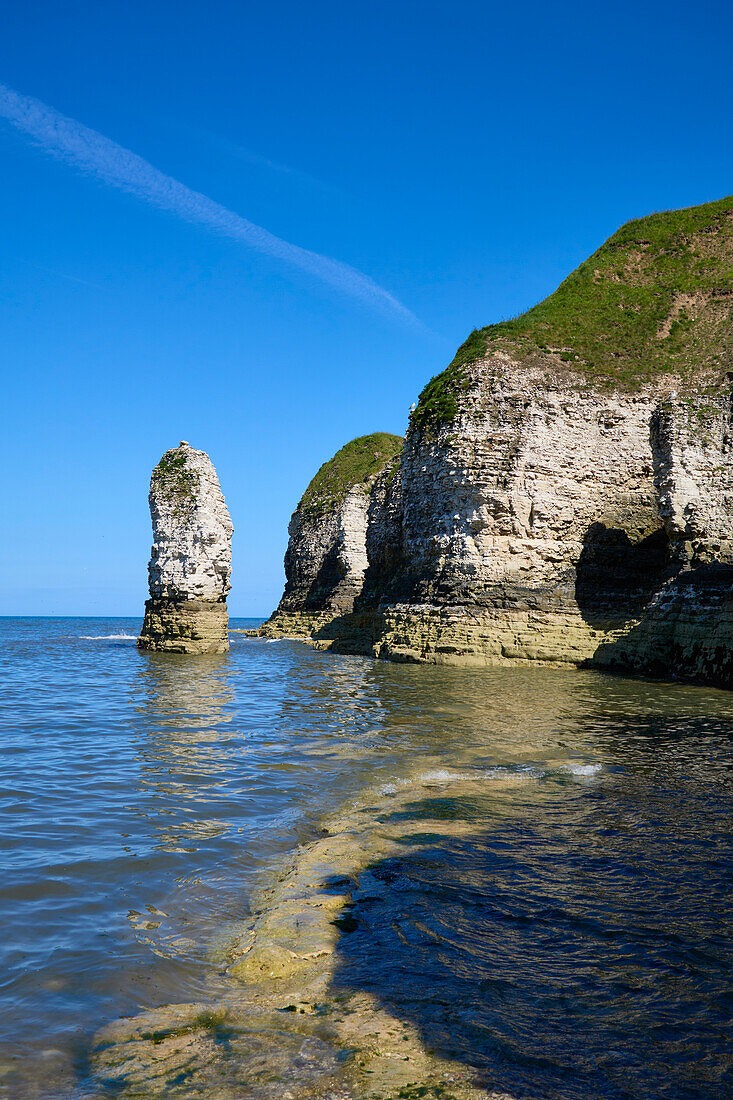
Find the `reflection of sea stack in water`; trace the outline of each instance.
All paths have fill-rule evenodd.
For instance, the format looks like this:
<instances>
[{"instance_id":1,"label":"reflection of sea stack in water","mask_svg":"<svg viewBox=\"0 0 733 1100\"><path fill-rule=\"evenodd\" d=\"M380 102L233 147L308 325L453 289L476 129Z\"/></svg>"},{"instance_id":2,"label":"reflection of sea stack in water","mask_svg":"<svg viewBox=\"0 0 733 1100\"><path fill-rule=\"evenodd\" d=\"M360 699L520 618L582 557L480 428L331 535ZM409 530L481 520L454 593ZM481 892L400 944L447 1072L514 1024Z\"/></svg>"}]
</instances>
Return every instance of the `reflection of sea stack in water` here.
<instances>
[{"instance_id":1,"label":"reflection of sea stack in water","mask_svg":"<svg viewBox=\"0 0 733 1100\"><path fill-rule=\"evenodd\" d=\"M189 653L219 653L228 651L228 616L226 597L230 588L232 524L214 467L207 454L182 441L179 446L166 452L152 473L149 496L154 539L149 567L150 598L146 603L145 617L138 644L142 649Z\"/></svg>"}]
</instances>

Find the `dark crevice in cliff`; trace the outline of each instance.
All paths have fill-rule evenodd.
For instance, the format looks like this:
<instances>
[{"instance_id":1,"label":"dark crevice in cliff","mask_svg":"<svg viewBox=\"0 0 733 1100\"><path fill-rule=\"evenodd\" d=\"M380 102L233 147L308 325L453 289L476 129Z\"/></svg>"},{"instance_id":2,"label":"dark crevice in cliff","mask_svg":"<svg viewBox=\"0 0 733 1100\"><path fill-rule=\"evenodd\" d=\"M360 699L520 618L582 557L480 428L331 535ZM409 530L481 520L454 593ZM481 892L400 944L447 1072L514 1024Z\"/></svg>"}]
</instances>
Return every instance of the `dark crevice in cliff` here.
<instances>
[{"instance_id":1,"label":"dark crevice in cliff","mask_svg":"<svg viewBox=\"0 0 733 1100\"><path fill-rule=\"evenodd\" d=\"M335 601L335 591L344 579L345 572L339 558L338 545L334 543L322 560L315 576L308 584L302 599L296 597L293 601L295 607L302 607L307 610L318 611L333 605Z\"/></svg>"},{"instance_id":2,"label":"dark crevice in cliff","mask_svg":"<svg viewBox=\"0 0 733 1100\"><path fill-rule=\"evenodd\" d=\"M733 684L733 651L728 640L733 586L733 564L713 562L682 569L656 592L635 626L622 637L601 642L588 664L651 677L681 679L694 683L711 684L730 688Z\"/></svg>"}]
</instances>

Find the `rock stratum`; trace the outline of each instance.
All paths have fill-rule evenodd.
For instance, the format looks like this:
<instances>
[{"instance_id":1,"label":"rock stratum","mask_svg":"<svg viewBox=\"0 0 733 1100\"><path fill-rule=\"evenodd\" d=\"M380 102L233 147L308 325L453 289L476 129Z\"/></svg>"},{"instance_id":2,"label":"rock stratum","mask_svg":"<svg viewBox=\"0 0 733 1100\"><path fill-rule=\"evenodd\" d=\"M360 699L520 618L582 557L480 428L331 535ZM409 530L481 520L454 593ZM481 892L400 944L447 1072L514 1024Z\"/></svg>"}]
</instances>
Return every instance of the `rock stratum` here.
<instances>
[{"instance_id":1,"label":"rock stratum","mask_svg":"<svg viewBox=\"0 0 733 1100\"><path fill-rule=\"evenodd\" d=\"M146 602L145 617L138 644L141 649L194 654L226 652L229 647L226 597L230 589L232 524L214 466L206 453L182 441L177 448L167 451L153 471L150 484L149 499L154 539L148 568L150 599Z\"/></svg>"},{"instance_id":2,"label":"rock stratum","mask_svg":"<svg viewBox=\"0 0 733 1100\"><path fill-rule=\"evenodd\" d=\"M286 594L262 633L306 638L320 646L400 660L481 664L535 661L606 667L732 686L733 673L733 197L715 203L652 216L626 224L540 304L515 320L473 331L446 370L426 385L412 414L401 453L395 437L366 437L347 446L332 461L340 470L339 493L330 493L318 473L292 517L286 563ZM376 438L389 438L392 450L363 476L343 463L344 451Z\"/></svg>"}]
</instances>

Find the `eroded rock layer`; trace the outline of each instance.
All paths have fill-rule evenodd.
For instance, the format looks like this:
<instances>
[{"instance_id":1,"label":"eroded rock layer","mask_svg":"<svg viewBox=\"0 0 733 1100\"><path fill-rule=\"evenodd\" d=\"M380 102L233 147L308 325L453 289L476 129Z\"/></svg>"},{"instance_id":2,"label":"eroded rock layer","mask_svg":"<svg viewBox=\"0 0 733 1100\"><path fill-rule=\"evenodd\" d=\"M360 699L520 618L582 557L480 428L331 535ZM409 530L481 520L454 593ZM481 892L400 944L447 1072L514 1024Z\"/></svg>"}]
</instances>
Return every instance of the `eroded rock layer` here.
<instances>
[{"instance_id":1,"label":"eroded rock layer","mask_svg":"<svg viewBox=\"0 0 733 1100\"><path fill-rule=\"evenodd\" d=\"M733 673L733 427L731 383L733 364L733 198L699 208L646 218L624 227L550 297L522 318L473 333L447 370L427 385L411 418L402 456L370 485L365 534L359 520L367 561L350 613L318 619L329 580L308 606L293 589L286 618L272 626L288 634L295 619L316 644L402 660L489 663L518 660L600 665L730 684ZM288 576L295 575L309 557L291 536ZM338 525L336 513L324 513L320 523Z\"/></svg>"},{"instance_id":2,"label":"eroded rock layer","mask_svg":"<svg viewBox=\"0 0 733 1100\"><path fill-rule=\"evenodd\" d=\"M145 617L138 644L143 649L188 653L220 653L229 650L226 596L230 588L232 524L214 467L205 452L197 450L184 441L164 455L152 473L149 498L154 537L149 568L150 599L146 603Z\"/></svg>"}]
</instances>

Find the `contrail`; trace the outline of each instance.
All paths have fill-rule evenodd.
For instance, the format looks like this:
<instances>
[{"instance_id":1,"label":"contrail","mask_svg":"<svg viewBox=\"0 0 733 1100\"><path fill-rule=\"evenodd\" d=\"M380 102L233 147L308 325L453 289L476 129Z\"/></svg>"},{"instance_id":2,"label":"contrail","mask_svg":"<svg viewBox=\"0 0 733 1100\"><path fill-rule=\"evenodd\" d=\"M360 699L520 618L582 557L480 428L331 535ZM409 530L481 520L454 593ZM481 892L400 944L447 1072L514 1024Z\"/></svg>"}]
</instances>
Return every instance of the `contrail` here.
<instances>
[{"instance_id":1,"label":"contrail","mask_svg":"<svg viewBox=\"0 0 733 1100\"><path fill-rule=\"evenodd\" d=\"M81 171L146 201L191 223L198 224L299 269L341 291L418 327L423 327L414 315L394 297L367 276L349 265L308 250L282 239L160 171L144 159L101 134L62 114L38 100L18 93L0 83L0 115L49 153Z\"/></svg>"}]
</instances>

